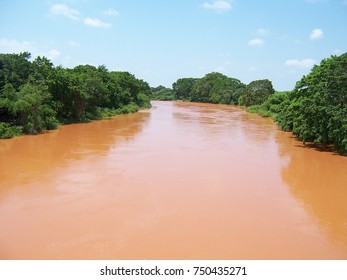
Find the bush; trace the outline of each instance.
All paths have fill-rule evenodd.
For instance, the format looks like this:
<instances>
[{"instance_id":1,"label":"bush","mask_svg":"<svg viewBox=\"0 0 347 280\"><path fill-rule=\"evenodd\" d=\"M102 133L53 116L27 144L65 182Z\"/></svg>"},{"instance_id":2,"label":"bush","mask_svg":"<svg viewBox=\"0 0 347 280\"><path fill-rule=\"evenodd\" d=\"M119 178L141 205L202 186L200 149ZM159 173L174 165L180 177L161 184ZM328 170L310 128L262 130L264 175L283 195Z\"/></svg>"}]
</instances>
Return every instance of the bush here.
<instances>
[{"instance_id":1,"label":"bush","mask_svg":"<svg viewBox=\"0 0 347 280\"><path fill-rule=\"evenodd\" d=\"M270 95L262 104L258 105L254 105L247 108L247 111L252 113L256 113L264 117L270 117L275 120L276 120L278 114L282 112L284 102L288 99L288 92L274 92L276 93Z\"/></svg>"},{"instance_id":2,"label":"bush","mask_svg":"<svg viewBox=\"0 0 347 280\"><path fill-rule=\"evenodd\" d=\"M6 139L21 135L22 133L22 128L19 126L10 126L10 125L6 123L0 122L0 139Z\"/></svg>"}]
</instances>

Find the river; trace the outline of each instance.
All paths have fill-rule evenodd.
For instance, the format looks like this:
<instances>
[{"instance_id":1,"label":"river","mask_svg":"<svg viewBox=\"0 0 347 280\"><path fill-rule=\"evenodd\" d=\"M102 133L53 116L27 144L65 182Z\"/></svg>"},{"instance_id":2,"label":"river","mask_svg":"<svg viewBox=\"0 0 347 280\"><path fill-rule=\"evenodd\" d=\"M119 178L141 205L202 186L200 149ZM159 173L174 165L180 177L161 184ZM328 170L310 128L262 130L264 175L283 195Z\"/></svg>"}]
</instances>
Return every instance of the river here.
<instances>
[{"instance_id":1,"label":"river","mask_svg":"<svg viewBox=\"0 0 347 280\"><path fill-rule=\"evenodd\" d=\"M285 132L280 131L271 120L247 113L238 107L206 104L152 101L153 108L133 114L117 116L111 119L82 124L67 125L41 135L20 137L0 141L0 259L347 259L347 157L306 147Z\"/></svg>"}]
</instances>

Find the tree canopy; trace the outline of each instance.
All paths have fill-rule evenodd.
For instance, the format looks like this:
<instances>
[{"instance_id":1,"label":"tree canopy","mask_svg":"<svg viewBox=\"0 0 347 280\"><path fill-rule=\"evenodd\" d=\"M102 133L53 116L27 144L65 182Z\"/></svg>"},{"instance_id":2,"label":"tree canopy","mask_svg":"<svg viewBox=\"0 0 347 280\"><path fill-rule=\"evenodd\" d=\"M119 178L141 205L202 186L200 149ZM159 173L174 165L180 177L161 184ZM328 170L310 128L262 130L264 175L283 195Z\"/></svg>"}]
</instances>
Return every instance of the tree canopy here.
<instances>
[{"instance_id":1,"label":"tree canopy","mask_svg":"<svg viewBox=\"0 0 347 280\"><path fill-rule=\"evenodd\" d=\"M212 72L199 79L195 78L182 78L177 80L173 85L173 90L175 94L176 99L183 100L198 102L203 102L219 104L237 104L239 96L240 96L245 85L237 79L228 77L220 73Z\"/></svg>"},{"instance_id":2,"label":"tree canopy","mask_svg":"<svg viewBox=\"0 0 347 280\"><path fill-rule=\"evenodd\" d=\"M169 101L177 99L175 97L174 91L172 89L164 87L165 86L160 85L160 86L153 88L152 89L152 94L151 99L154 100L164 100Z\"/></svg>"},{"instance_id":3,"label":"tree canopy","mask_svg":"<svg viewBox=\"0 0 347 280\"><path fill-rule=\"evenodd\" d=\"M276 119L283 129L292 131L294 135L305 142L311 142L327 144L333 144L338 150L347 151L347 53L340 56L333 56L324 60L318 65L314 66L311 72L300 80L296 85L295 89L288 94L288 98L282 105L283 109Z\"/></svg>"},{"instance_id":4,"label":"tree canopy","mask_svg":"<svg viewBox=\"0 0 347 280\"><path fill-rule=\"evenodd\" d=\"M253 81L247 85L245 89L243 91L240 99L239 102L241 105L249 106L254 105L258 105L264 102L269 96L275 92L272 85L272 82L266 79L262 80L259 80Z\"/></svg>"},{"instance_id":5,"label":"tree canopy","mask_svg":"<svg viewBox=\"0 0 347 280\"><path fill-rule=\"evenodd\" d=\"M181 100L190 101L191 99L192 92L195 85L198 80L197 78L180 78L172 85L175 97L177 100Z\"/></svg>"},{"instance_id":6,"label":"tree canopy","mask_svg":"<svg viewBox=\"0 0 347 280\"><path fill-rule=\"evenodd\" d=\"M86 121L123 113L134 112L140 108L150 107L151 89L147 83L138 79L133 75L127 72L108 71L105 66L78 65L71 70L60 66L56 67L45 57L38 57L31 62L29 52L17 54L0 54L0 138L8 138L22 133L35 134L45 130L56 128L60 123Z\"/></svg>"}]
</instances>

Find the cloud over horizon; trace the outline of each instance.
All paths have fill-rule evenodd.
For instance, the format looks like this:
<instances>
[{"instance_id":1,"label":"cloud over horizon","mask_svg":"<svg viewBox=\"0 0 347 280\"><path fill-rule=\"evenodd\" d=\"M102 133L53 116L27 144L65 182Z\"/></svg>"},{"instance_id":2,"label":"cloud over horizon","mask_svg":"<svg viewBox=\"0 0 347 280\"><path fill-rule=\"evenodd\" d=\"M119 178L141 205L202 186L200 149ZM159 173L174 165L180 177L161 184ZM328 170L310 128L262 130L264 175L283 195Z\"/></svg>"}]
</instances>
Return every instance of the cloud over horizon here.
<instances>
[{"instance_id":1,"label":"cloud over horizon","mask_svg":"<svg viewBox=\"0 0 347 280\"><path fill-rule=\"evenodd\" d=\"M203 8L216 11L217 12L221 12L229 10L233 7L232 6L230 2L226 0L215 0L211 2L204 2L202 6Z\"/></svg>"},{"instance_id":2,"label":"cloud over horizon","mask_svg":"<svg viewBox=\"0 0 347 280\"><path fill-rule=\"evenodd\" d=\"M94 18L86 17L88 18L84 18L83 21L85 25L98 28L108 28L112 27L112 24L108 23L106 23L96 18L92 19Z\"/></svg>"},{"instance_id":3,"label":"cloud over horizon","mask_svg":"<svg viewBox=\"0 0 347 280\"><path fill-rule=\"evenodd\" d=\"M50 9L51 14L56 15L61 15L66 17L72 20L79 20L80 13L76 10L71 8L64 4L54 4Z\"/></svg>"},{"instance_id":4,"label":"cloud over horizon","mask_svg":"<svg viewBox=\"0 0 347 280\"><path fill-rule=\"evenodd\" d=\"M51 14L57 16L64 16L72 20L79 21L81 18L81 14L78 10L71 8L64 4L55 4L51 6L50 11ZM97 18L86 17L82 20L85 25L98 28L108 28L112 27L112 24L104 22ZM118 15L118 11L114 10L116 9L109 9L103 12L104 15L112 16L116 16Z\"/></svg>"},{"instance_id":5,"label":"cloud over horizon","mask_svg":"<svg viewBox=\"0 0 347 280\"><path fill-rule=\"evenodd\" d=\"M285 65L288 66L293 66L301 68L312 68L316 62L315 60L310 58L305 58L307 59L298 60L300 59L289 59L285 61Z\"/></svg>"},{"instance_id":6,"label":"cloud over horizon","mask_svg":"<svg viewBox=\"0 0 347 280\"><path fill-rule=\"evenodd\" d=\"M59 57L60 55L61 57L61 52L56 49L51 49L50 51L46 52L46 55L45 55L48 59L53 60Z\"/></svg>"},{"instance_id":7,"label":"cloud over horizon","mask_svg":"<svg viewBox=\"0 0 347 280\"><path fill-rule=\"evenodd\" d=\"M257 35L260 36L264 37L270 35L270 33L271 33L269 29L259 28L257 30Z\"/></svg>"},{"instance_id":8,"label":"cloud over horizon","mask_svg":"<svg viewBox=\"0 0 347 280\"><path fill-rule=\"evenodd\" d=\"M310 39L313 40L321 39L323 36L323 31L321 29L317 28L313 30L312 31L310 35Z\"/></svg>"},{"instance_id":9,"label":"cloud over horizon","mask_svg":"<svg viewBox=\"0 0 347 280\"><path fill-rule=\"evenodd\" d=\"M248 45L253 46L260 46L264 44L264 40L257 38L253 39L248 42Z\"/></svg>"},{"instance_id":10,"label":"cloud over horizon","mask_svg":"<svg viewBox=\"0 0 347 280\"><path fill-rule=\"evenodd\" d=\"M48 47L41 46L35 42L23 41L13 39L1 38L0 39L0 53L15 53L28 52L31 54L31 58L35 58L38 56L43 56L51 60L54 60L61 57L62 55L61 51L57 50L56 48L50 49L46 48Z\"/></svg>"},{"instance_id":11,"label":"cloud over horizon","mask_svg":"<svg viewBox=\"0 0 347 280\"><path fill-rule=\"evenodd\" d=\"M103 11L103 14L110 16L118 16L119 14L119 12L117 10L110 8L107 10Z\"/></svg>"}]
</instances>

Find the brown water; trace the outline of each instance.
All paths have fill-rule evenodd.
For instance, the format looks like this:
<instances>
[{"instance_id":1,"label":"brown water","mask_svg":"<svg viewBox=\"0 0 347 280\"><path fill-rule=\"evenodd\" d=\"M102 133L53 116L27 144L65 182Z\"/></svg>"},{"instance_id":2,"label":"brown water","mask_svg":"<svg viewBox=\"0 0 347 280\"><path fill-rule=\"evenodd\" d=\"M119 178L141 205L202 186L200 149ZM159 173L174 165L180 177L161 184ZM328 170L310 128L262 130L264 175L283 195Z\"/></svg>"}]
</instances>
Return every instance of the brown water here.
<instances>
[{"instance_id":1,"label":"brown water","mask_svg":"<svg viewBox=\"0 0 347 280\"><path fill-rule=\"evenodd\" d=\"M0 141L0 259L347 259L347 158L328 152L322 152L304 147L287 133L279 131L271 120L247 113L236 107L187 103L153 102L155 108L108 120L64 126L57 130L42 135L21 137Z\"/></svg>"}]
</instances>

